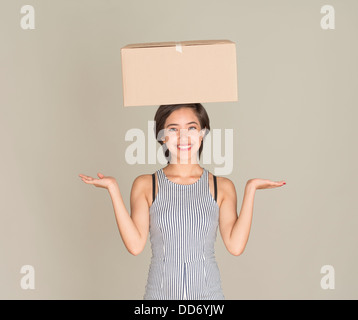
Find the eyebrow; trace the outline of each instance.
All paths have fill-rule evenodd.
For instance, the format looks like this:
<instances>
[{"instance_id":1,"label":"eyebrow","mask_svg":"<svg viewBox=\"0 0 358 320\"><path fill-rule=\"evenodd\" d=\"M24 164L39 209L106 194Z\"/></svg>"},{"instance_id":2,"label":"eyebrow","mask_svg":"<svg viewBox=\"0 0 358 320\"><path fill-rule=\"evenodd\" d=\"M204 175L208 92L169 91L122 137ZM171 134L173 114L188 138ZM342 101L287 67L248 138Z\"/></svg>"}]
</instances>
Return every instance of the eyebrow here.
<instances>
[{"instance_id":1,"label":"eyebrow","mask_svg":"<svg viewBox=\"0 0 358 320\"><path fill-rule=\"evenodd\" d=\"M193 121L188 123L187 122L187 126L189 124L197 124L198 126L198 123ZM174 125L178 125L180 124L175 124L171 123L173 124L169 124L165 127L168 127Z\"/></svg>"}]
</instances>

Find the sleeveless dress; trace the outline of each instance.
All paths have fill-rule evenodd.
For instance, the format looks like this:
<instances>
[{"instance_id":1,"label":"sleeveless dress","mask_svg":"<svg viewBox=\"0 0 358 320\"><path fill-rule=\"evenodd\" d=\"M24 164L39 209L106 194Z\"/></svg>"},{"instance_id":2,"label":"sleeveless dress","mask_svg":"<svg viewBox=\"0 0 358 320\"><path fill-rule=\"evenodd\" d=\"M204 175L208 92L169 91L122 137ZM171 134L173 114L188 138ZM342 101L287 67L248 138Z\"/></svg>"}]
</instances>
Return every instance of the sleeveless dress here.
<instances>
[{"instance_id":1,"label":"sleeveless dress","mask_svg":"<svg viewBox=\"0 0 358 320\"><path fill-rule=\"evenodd\" d=\"M154 172L153 176L153 202L149 209L150 219L150 237L152 254L144 296L144 300L190 300L225 299L222 291L220 274L214 253L214 245L216 238L219 220L219 207L216 201L216 179L214 175L215 193L215 200L211 195L209 187L209 171L203 168L203 174L194 184L184 185L175 183L168 179L162 169L157 170L158 184L158 193L154 199L155 191Z\"/></svg>"}]
</instances>

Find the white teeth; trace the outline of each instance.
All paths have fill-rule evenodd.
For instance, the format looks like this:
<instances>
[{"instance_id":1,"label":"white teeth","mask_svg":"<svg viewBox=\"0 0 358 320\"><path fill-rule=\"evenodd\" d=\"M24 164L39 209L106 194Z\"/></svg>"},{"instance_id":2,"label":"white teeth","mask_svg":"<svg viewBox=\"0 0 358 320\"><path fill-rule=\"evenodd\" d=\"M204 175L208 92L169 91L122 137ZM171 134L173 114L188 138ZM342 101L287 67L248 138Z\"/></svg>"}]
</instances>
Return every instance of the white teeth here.
<instances>
[{"instance_id":1,"label":"white teeth","mask_svg":"<svg viewBox=\"0 0 358 320\"><path fill-rule=\"evenodd\" d=\"M178 144L178 148L183 149L187 149L191 147L191 145L183 146L179 146Z\"/></svg>"}]
</instances>

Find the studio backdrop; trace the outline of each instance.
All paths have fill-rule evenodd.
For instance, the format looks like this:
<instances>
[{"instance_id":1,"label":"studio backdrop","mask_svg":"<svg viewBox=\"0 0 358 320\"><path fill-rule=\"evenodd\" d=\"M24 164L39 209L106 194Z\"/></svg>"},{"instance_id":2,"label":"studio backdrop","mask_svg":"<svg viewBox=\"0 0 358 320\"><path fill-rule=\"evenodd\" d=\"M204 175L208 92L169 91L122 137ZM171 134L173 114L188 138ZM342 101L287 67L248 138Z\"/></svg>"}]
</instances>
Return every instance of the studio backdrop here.
<instances>
[{"instance_id":1,"label":"studio backdrop","mask_svg":"<svg viewBox=\"0 0 358 320\"><path fill-rule=\"evenodd\" d=\"M358 2L354 0L338 1L280 0L260 1L170 1L30 0L2 0L0 6L0 129L1 161L0 206L0 299L142 299L149 269L151 250L149 237L143 252L135 256L128 252L120 236L108 190L84 184L77 175L86 174L96 178L98 172L116 178L126 207L129 212L132 183L137 176L152 173L166 165L161 156L160 146L153 135L153 121L158 105L123 107L121 48L129 44L154 42L228 39L236 44L238 101L202 103L210 116L211 141L200 164L212 173L233 180L237 194L237 210L239 214L246 181L255 177L286 182L285 187L256 191L253 219L248 243L243 255L235 256L227 251L219 232L215 244L215 253L222 279L222 286L226 299L358 299L358 257L357 152L358 22ZM210 149L215 140L221 142L220 150ZM143 146L133 153L135 142Z\"/></svg>"}]
</instances>

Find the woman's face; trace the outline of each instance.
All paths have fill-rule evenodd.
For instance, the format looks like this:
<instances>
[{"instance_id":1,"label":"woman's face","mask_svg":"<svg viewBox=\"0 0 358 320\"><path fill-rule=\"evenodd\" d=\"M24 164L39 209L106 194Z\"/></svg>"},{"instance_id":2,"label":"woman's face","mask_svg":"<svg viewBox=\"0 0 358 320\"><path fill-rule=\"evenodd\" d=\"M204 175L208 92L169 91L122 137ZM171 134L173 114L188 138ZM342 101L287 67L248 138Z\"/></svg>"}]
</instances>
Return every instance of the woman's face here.
<instances>
[{"instance_id":1,"label":"woman's face","mask_svg":"<svg viewBox=\"0 0 358 320\"><path fill-rule=\"evenodd\" d=\"M164 134L166 146L169 150L171 154L171 163L198 163L198 151L200 147L203 136L203 131L197 117L192 109L183 107L172 112L165 122L164 127Z\"/></svg>"}]
</instances>

